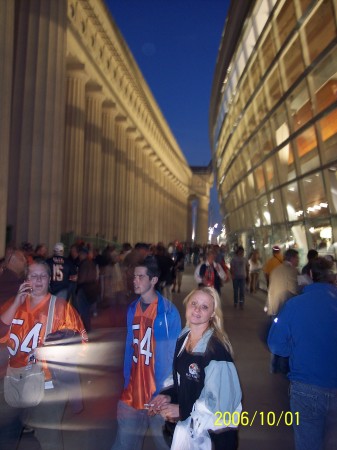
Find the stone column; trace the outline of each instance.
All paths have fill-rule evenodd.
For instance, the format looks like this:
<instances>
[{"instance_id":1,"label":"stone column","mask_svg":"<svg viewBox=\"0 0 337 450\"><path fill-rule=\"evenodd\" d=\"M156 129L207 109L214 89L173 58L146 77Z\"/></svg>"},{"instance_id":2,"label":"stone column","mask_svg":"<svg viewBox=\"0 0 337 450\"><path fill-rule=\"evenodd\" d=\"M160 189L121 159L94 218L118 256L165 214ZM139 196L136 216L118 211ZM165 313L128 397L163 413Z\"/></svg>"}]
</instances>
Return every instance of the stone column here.
<instances>
[{"instance_id":1,"label":"stone column","mask_svg":"<svg viewBox=\"0 0 337 450\"><path fill-rule=\"evenodd\" d=\"M69 233L73 232L75 236L82 234L82 216L83 198L84 180L83 176L84 170L84 154L85 112L86 103L85 96L85 84L87 80L87 76L84 71L84 65L77 62L71 62L67 64L67 85L66 104L65 127L65 141L63 197L62 226L62 233Z\"/></svg>"},{"instance_id":2,"label":"stone column","mask_svg":"<svg viewBox=\"0 0 337 450\"><path fill-rule=\"evenodd\" d=\"M137 229L135 215L135 148L136 128L132 127L128 127L126 130L127 136L126 163L126 197L125 208L126 212L125 219L125 237L128 242L134 242L135 238L137 241Z\"/></svg>"},{"instance_id":3,"label":"stone column","mask_svg":"<svg viewBox=\"0 0 337 450\"><path fill-rule=\"evenodd\" d=\"M13 72L12 74L14 54L14 17L15 19L14 9L15 3L11 0L2 0L1 6L0 23L0 96L1 100L0 105L0 134L1 138L0 155L0 255L4 255L6 242L7 208L8 179L10 144L10 128L11 106L12 82Z\"/></svg>"},{"instance_id":4,"label":"stone column","mask_svg":"<svg viewBox=\"0 0 337 450\"><path fill-rule=\"evenodd\" d=\"M103 99L101 86L91 82L86 85L86 112L85 135L84 158L83 185L82 223L82 229L85 235L93 237L100 234L101 193L101 162L102 128L102 101Z\"/></svg>"},{"instance_id":5,"label":"stone column","mask_svg":"<svg viewBox=\"0 0 337 450\"><path fill-rule=\"evenodd\" d=\"M124 230L125 218L124 220L125 212L125 191L126 187L125 164L125 129L126 117L120 114L118 114L115 121L116 147L116 153L115 160L116 166L115 175L116 179L115 190L115 207L114 230L115 237L117 238L118 242L122 243L125 237Z\"/></svg>"},{"instance_id":6,"label":"stone column","mask_svg":"<svg viewBox=\"0 0 337 450\"><path fill-rule=\"evenodd\" d=\"M51 247L60 238L61 226L63 171L65 95L66 81L65 72L67 13L67 0L39 0L29 1L23 0L15 2L16 14L16 29L15 33L16 51L14 63L14 70L11 145L11 156L9 172L9 186L8 209L9 223L13 224L16 243L27 240L35 244L42 241Z\"/></svg>"},{"instance_id":7,"label":"stone column","mask_svg":"<svg viewBox=\"0 0 337 450\"><path fill-rule=\"evenodd\" d=\"M114 220L116 207L115 202L115 165L115 132L114 123L116 111L115 104L111 101L107 101L103 103L102 124L102 188L101 195L102 199L101 204L101 230L107 240L112 240L114 236Z\"/></svg>"}]
</instances>

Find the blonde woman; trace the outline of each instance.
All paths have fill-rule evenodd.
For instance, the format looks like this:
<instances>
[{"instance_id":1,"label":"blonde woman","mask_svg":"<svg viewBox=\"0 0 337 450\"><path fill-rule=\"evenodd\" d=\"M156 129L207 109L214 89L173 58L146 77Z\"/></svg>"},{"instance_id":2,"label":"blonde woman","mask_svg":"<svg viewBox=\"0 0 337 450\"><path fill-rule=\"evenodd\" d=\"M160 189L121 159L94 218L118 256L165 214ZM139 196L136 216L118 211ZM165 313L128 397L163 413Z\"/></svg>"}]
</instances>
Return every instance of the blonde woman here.
<instances>
[{"instance_id":1,"label":"blonde woman","mask_svg":"<svg viewBox=\"0 0 337 450\"><path fill-rule=\"evenodd\" d=\"M150 414L160 413L168 422L174 423L178 421L178 425L191 424L191 413L193 418L193 424L198 426L198 432L208 433L215 450L235 450L237 446L237 427L229 420L234 412L241 413L241 390L239 381L232 357L232 348L229 340L223 328L223 321L219 296L216 290L211 287L200 287L189 294L184 301L186 309L186 326L182 331L177 341L173 365L173 385L167 388L151 402ZM217 412L223 413L228 412L225 421L219 419ZM176 426L174 434L180 428ZM173 436L173 449L175 440Z\"/></svg>"}]
</instances>

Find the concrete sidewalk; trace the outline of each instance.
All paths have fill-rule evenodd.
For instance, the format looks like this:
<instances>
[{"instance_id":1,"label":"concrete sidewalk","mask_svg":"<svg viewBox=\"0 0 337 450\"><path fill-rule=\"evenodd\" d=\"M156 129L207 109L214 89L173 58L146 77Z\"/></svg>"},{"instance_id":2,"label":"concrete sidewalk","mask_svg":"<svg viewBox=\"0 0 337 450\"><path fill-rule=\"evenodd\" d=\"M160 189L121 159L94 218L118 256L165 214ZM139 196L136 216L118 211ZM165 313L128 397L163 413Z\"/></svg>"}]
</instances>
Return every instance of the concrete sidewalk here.
<instances>
[{"instance_id":1,"label":"concrete sidewalk","mask_svg":"<svg viewBox=\"0 0 337 450\"><path fill-rule=\"evenodd\" d=\"M291 422L288 404L288 382L282 375L273 375L269 373L270 355L260 336L268 321L263 310L266 294L261 291L254 295L247 293L244 310L234 309L232 283L227 283L222 289L222 297L225 327L234 348L236 366L240 377L243 393L243 409L249 422L244 426L240 426L240 450L294 450L292 427L285 425L284 419ZM125 306L97 310L99 316L93 319L93 332L90 337L86 362L81 371L82 384L86 407L82 413L74 416L68 408L64 420L64 438L65 450L110 450L116 431L116 404L122 388L123 380L122 371L125 335ZM179 309L184 324L184 309L182 303L184 298L196 285L193 276L193 266L187 266L183 279L181 293L173 295L173 301ZM35 450L39 448L33 437L23 436L19 450ZM146 439L143 450L155 450L151 439Z\"/></svg>"}]
</instances>

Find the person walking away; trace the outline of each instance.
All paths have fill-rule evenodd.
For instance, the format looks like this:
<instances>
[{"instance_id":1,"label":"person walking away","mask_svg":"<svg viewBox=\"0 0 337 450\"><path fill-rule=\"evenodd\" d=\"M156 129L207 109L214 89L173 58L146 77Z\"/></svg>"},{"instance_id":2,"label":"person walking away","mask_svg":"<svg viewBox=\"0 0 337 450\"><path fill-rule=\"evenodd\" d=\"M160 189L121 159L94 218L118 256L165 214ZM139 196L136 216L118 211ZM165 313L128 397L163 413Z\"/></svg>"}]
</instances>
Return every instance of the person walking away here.
<instances>
[{"instance_id":1,"label":"person walking away","mask_svg":"<svg viewBox=\"0 0 337 450\"><path fill-rule=\"evenodd\" d=\"M155 450L168 449L162 433L162 427L165 420L160 416L149 416L148 411L153 399L164 386L164 382L171 372L175 345L181 329L180 316L175 306L154 289L158 281L159 272L155 257L148 256L134 268L134 289L138 297L128 308L127 317L127 332L124 363L124 388L117 409L118 430L112 450L141 450L146 432L149 430L155 442Z\"/></svg>"},{"instance_id":2,"label":"person walking away","mask_svg":"<svg viewBox=\"0 0 337 450\"><path fill-rule=\"evenodd\" d=\"M250 293L256 293L256 292L258 285L259 275L262 268L262 265L258 249L254 249L250 258L248 262L249 264L249 289Z\"/></svg>"},{"instance_id":3,"label":"person walking away","mask_svg":"<svg viewBox=\"0 0 337 450\"><path fill-rule=\"evenodd\" d=\"M274 320L269 333L268 345L271 352L285 357L289 357L290 403L296 450L337 450L337 444L337 298L336 275L332 270L332 263L321 256L312 262L311 272L313 283L304 287L303 292L287 301Z\"/></svg>"},{"instance_id":4,"label":"person walking away","mask_svg":"<svg viewBox=\"0 0 337 450\"><path fill-rule=\"evenodd\" d=\"M183 251L182 246L179 244L177 247L176 257L174 263L173 272L174 270L173 283L172 292L175 293L176 287L177 285L177 292L180 293L181 289L182 280L184 271L185 255Z\"/></svg>"},{"instance_id":5,"label":"person walking away","mask_svg":"<svg viewBox=\"0 0 337 450\"><path fill-rule=\"evenodd\" d=\"M46 260L50 268L51 274L50 288L50 292L55 296L69 300L70 296L72 293L77 280L77 271L76 266L72 263L70 259L64 256L64 244L60 242L55 244L53 251L53 256Z\"/></svg>"},{"instance_id":6,"label":"person walking away","mask_svg":"<svg viewBox=\"0 0 337 450\"><path fill-rule=\"evenodd\" d=\"M98 272L96 264L89 257L89 250L85 245L79 249L79 259L80 261L78 271L77 290L74 305L80 316L88 333L91 331L91 306L95 303L100 292L100 288L98 280Z\"/></svg>"},{"instance_id":7,"label":"person walking away","mask_svg":"<svg viewBox=\"0 0 337 450\"><path fill-rule=\"evenodd\" d=\"M248 280L249 274L249 267L247 258L244 257L244 248L241 246L239 246L236 251L230 263L230 270L232 278L233 287L234 295L234 307L236 308L239 302L240 309L244 309L245 293L245 287Z\"/></svg>"},{"instance_id":8,"label":"person walking away","mask_svg":"<svg viewBox=\"0 0 337 450\"><path fill-rule=\"evenodd\" d=\"M300 292L300 288L298 284L298 272L297 268L299 261L298 251L294 249L288 249L285 253L282 264L277 267L271 272L269 288L268 287L267 314L271 320L276 316L286 301ZM280 355L274 354L271 361L271 372L287 374L289 369L288 358L284 358Z\"/></svg>"},{"instance_id":9,"label":"person walking away","mask_svg":"<svg viewBox=\"0 0 337 450\"><path fill-rule=\"evenodd\" d=\"M272 248L272 257L267 260L263 267L263 271L265 276L267 287L268 288L269 287L269 283L271 272L278 266L283 263L283 258L280 247L276 245L275 244Z\"/></svg>"}]
</instances>

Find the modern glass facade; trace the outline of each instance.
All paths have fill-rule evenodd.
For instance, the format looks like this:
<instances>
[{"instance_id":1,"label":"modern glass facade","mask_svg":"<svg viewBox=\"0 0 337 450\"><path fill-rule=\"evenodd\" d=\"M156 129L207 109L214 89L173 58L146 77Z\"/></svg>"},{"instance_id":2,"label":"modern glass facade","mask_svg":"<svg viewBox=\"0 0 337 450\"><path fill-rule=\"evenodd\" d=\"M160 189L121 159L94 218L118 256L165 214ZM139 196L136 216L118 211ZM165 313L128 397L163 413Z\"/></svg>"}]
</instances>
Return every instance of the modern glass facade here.
<instances>
[{"instance_id":1,"label":"modern glass facade","mask_svg":"<svg viewBox=\"0 0 337 450\"><path fill-rule=\"evenodd\" d=\"M231 245L242 243L248 251L255 246L267 257L272 245L276 243L284 247L295 246L300 250L301 264L305 263L308 248L317 248L322 253L337 255L337 11L337 0L258 0L249 2L232 0L220 47L213 84L210 113L210 132L217 186L227 236Z\"/></svg>"}]
</instances>

